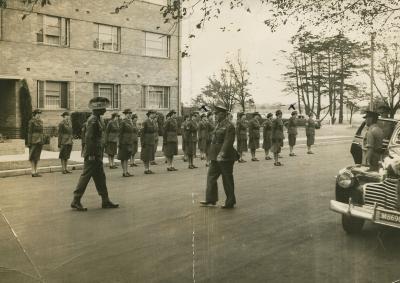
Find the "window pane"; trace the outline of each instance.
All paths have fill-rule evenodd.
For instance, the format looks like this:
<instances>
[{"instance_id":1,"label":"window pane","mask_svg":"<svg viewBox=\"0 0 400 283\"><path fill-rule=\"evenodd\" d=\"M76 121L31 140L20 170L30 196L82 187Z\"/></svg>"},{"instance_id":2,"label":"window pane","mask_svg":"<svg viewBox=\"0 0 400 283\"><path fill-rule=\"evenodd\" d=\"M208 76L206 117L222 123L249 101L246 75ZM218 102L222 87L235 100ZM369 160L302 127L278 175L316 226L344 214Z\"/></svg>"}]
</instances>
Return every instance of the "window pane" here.
<instances>
[{"instance_id":1,"label":"window pane","mask_svg":"<svg viewBox=\"0 0 400 283\"><path fill-rule=\"evenodd\" d=\"M168 36L159 34L150 33L146 33L146 46L146 56L164 57L168 57Z\"/></svg>"},{"instance_id":2,"label":"window pane","mask_svg":"<svg viewBox=\"0 0 400 283\"><path fill-rule=\"evenodd\" d=\"M59 18L57 17L46 16L46 25L49 26L53 26L58 27L59 25Z\"/></svg>"},{"instance_id":3,"label":"window pane","mask_svg":"<svg viewBox=\"0 0 400 283\"><path fill-rule=\"evenodd\" d=\"M52 36L46 35L46 43L55 45L59 45L60 43L60 37L56 36Z\"/></svg>"}]
</instances>

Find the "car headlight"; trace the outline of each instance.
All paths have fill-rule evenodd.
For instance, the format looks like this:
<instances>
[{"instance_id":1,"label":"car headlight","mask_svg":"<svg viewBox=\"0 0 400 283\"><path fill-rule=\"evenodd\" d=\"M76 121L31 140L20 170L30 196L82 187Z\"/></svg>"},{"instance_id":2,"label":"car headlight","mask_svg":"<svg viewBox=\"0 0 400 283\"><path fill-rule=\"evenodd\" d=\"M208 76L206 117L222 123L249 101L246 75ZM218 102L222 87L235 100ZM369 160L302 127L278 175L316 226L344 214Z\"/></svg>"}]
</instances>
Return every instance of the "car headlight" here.
<instances>
[{"instance_id":1,"label":"car headlight","mask_svg":"<svg viewBox=\"0 0 400 283\"><path fill-rule=\"evenodd\" d=\"M353 185L354 181L354 176L349 170L345 169L340 171L338 176L337 177L337 184L341 187L347 189L345 188L349 188Z\"/></svg>"}]
</instances>

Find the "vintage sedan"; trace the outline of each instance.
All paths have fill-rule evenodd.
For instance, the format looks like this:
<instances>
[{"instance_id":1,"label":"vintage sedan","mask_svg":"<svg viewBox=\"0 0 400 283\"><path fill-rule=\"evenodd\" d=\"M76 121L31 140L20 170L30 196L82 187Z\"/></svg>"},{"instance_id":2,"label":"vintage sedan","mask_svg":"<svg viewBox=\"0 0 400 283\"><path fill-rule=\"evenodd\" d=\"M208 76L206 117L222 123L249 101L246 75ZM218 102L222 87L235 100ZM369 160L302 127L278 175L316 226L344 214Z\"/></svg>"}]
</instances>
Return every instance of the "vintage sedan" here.
<instances>
[{"instance_id":1,"label":"vintage sedan","mask_svg":"<svg viewBox=\"0 0 400 283\"><path fill-rule=\"evenodd\" d=\"M362 143L366 128L364 122L358 129L351 145L351 151L355 164L341 169L336 177L335 200L330 200L330 209L334 211L342 214L342 225L344 230L350 234L360 232L366 219L375 223L400 228L400 201L399 176L394 173L392 166L392 161L400 159L400 124L398 120L392 119L382 118L378 120L378 124L383 131L384 135L382 154L385 159L379 172L370 171L368 166L363 165L363 154Z\"/></svg>"}]
</instances>

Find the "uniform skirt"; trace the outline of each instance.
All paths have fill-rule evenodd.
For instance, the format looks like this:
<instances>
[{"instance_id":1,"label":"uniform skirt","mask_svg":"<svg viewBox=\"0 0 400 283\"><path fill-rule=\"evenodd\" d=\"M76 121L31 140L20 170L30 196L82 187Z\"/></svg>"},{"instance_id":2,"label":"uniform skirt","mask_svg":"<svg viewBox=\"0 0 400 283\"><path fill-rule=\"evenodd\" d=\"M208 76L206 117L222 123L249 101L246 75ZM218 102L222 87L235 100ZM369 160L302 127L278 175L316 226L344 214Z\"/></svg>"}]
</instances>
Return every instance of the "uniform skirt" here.
<instances>
[{"instance_id":1,"label":"uniform skirt","mask_svg":"<svg viewBox=\"0 0 400 283\"><path fill-rule=\"evenodd\" d=\"M283 140L281 139L276 139L273 143L272 141L271 150L274 153L279 153L281 152L281 148L283 143Z\"/></svg>"},{"instance_id":2,"label":"uniform skirt","mask_svg":"<svg viewBox=\"0 0 400 283\"><path fill-rule=\"evenodd\" d=\"M255 138L253 139L249 139L249 147L251 150L255 150L259 148L260 148L260 140L259 138Z\"/></svg>"},{"instance_id":3,"label":"uniform skirt","mask_svg":"<svg viewBox=\"0 0 400 283\"><path fill-rule=\"evenodd\" d=\"M207 140L204 138L200 139L199 138L198 147L201 152L206 152L207 148Z\"/></svg>"},{"instance_id":4,"label":"uniform skirt","mask_svg":"<svg viewBox=\"0 0 400 283\"><path fill-rule=\"evenodd\" d=\"M72 150L72 145L70 144L66 144L68 145L61 145L59 156L59 159L66 160L70 159L71 152Z\"/></svg>"},{"instance_id":5,"label":"uniform skirt","mask_svg":"<svg viewBox=\"0 0 400 283\"><path fill-rule=\"evenodd\" d=\"M32 161L39 161L42 149L42 144L34 144L29 147L29 160Z\"/></svg>"},{"instance_id":6,"label":"uniform skirt","mask_svg":"<svg viewBox=\"0 0 400 283\"><path fill-rule=\"evenodd\" d=\"M196 155L196 150L197 142L186 142L185 147L185 153L188 155Z\"/></svg>"},{"instance_id":7,"label":"uniform skirt","mask_svg":"<svg viewBox=\"0 0 400 283\"><path fill-rule=\"evenodd\" d=\"M309 146L314 145L315 137L315 135L307 135L307 146Z\"/></svg>"},{"instance_id":8,"label":"uniform skirt","mask_svg":"<svg viewBox=\"0 0 400 283\"><path fill-rule=\"evenodd\" d=\"M134 156L138 151L138 142L136 141L137 142L133 142L132 147L132 156Z\"/></svg>"},{"instance_id":9,"label":"uniform skirt","mask_svg":"<svg viewBox=\"0 0 400 283\"><path fill-rule=\"evenodd\" d=\"M174 142L169 142L163 146L163 151L165 156L167 157L171 157L178 154L178 143Z\"/></svg>"},{"instance_id":10,"label":"uniform skirt","mask_svg":"<svg viewBox=\"0 0 400 283\"><path fill-rule=\"evenodd\" d=\"M269 136L270 137L266 137L263 141L263 149L266 150L270 150L270 149L272 145L271 137Z\"/></svg>"},{"instance_id":11,"label":"uniform skirt","mask_svg":"<svg viewBox=\"0 0 400 283\"><path fill-rule=\"evenodd\" d=\"M295 146L296 144L296 135L294 134L289 134L288 137L289 142L289 146Z\"/></svg>"},{"instance_id":12,"label":"uniform skirt","mask_svg":"<svg viewBox=\"0 0 400 283\"><path fill-rule=\"evenodd\" d=\"M237 141L237 148L238 152L246 152L248 151L248 147L247 140L246 138L239 138Z\"/></svg>"},{"instance_id":13,"label":"uniform skirt","mask_svg":"<svg viewBox=\"0 0 400 283\"><path fill-rule=\"evenodd\" d=\"M131 158L132 152L132 144L120 144L118 148L118 159L121 160L129 160Z\"/></svg>"},{"instance_id":14,"label":"uniform skirt","mask_svg":"<svg viewBox=\"0 0 400 283\"><path fill-rule=\"evenodd\" d=\"M154 145L143 145L141 149L141 157L140 157L142 161L147 162L154 160L155 154L154 149Z\"/></svg>"},{"instance_id":15,"label":"uniform skirt","mask_svg":"<svg viewBox=\"0 0 400 283\"><path fill-rule=\"evenodd\" d=\"M105 153L110 156L113 156L117 154L117 143L115 142L108 142L105 147Z\"/></svg>"}]
</instances>

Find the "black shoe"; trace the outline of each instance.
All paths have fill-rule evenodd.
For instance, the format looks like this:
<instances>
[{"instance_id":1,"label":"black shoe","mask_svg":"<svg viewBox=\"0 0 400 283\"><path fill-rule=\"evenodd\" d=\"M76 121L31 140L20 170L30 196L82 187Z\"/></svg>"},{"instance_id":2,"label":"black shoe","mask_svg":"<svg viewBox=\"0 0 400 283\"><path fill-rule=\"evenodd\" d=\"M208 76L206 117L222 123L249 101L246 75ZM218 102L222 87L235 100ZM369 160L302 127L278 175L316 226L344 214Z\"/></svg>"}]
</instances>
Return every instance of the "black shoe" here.
<instances>
[{"instance_id":1,"label":"black shoe","mask_svg":"<svg viewBox=\"0 0 400 283\"><path fill-rule=\"evenodd\" d=\"M32 173L32 177L42 177L42 175L37 173L33 174Z\"/></svg>"},{"instance_id":2,"label":"black shoe","mask_svg":"<svg viewBox=\"0 0 400 283\"><path fill-rule=\"evenodd\" d=\"M151 161L150 164L152 165L156 165L158 164L154 161Z\"/></svg>"},{"instance_id":3,"label":"black shoe","mask_svg":"<svg viewBox=\"0 0 400 283\"><path fill-rule=\"evenodd\" d=\"M132 177L133 175L134 174L130 174L128 171L127 173L123 173L122 176L125 177Z\"/></svg>"},{"instance_id":4,"label":"black shoe","mask_svg":"<svg viewBox=\"0 0 400 283\"><path fill-rule=\"evenodd\" d=\"M221 208L224 209L233 209L234 207L234 205L222 205Z\"/></svg>"},{"instance_id":5,"label":"black shoe","mask_svg":"<svg viewBox=\"0 0 400 283\"><path fill-rule=\"evenodd\" d=\"M111 208L118 208L119 206L119 204L116 204L112 203L109 199L108 201L102 202L102 208L106 209Z\"/></svg>"},{"instance_id":6,"label":"black shoe","mask_svg":"<svg viewBox=\"0 0 400 283\"><path fill-rule=\"evenodd\" d=\"M204 201L200 201L200 204L205 206L210 205L216 205L216 202Z\"/></svg>"},{"instance_id":7,"label":"black shoe","mask_svg":"<svg viewBox=\"0 0 400 283\"><path fill-rule=\"evenodd\" d=\"M258 161L260 160L256 158L252 158L251 161Z\"/></svg>"},{"instance_id":8,"label":"black shoe","mask_svg":"<svg viewBox=\"0 0 400 283\"><path fill-rule=\"evenodd\" d=\"M62 174L68 174L66 170L64 170L63 169Z\"/></svg>"},{"instance_id":9,"label":"black shoe","mask_svg":"<svg viewBox=\"0 0 400 283\"><path fill-rule=\"evenodd\" d=\"M77 210L78 211L87 211L87 208L82 206L82 204L80 202L80 198L74 197L74 198L71 204L71 208L73 208Z\"/></svg>"},{"instance_id":10,"label":"black shoe","mask_svg":"<svg viewBox=\"0 0 400 283\"><path fill-rule=\"evenodd\" d=\"M144 174L154 174L154 172L150 170L146 170L145 172L144 170Z\"/></svg>"},{"instance_id":11,"label":"black shoe","mask_svg":"<svg viewBox=\"0 0 400 283\"><path fill-rule=\"evenodd\" d=\"M269 156L267 156L266 155L265 160L271 160L271 157Z\"/></svg>"}]
</instances>

